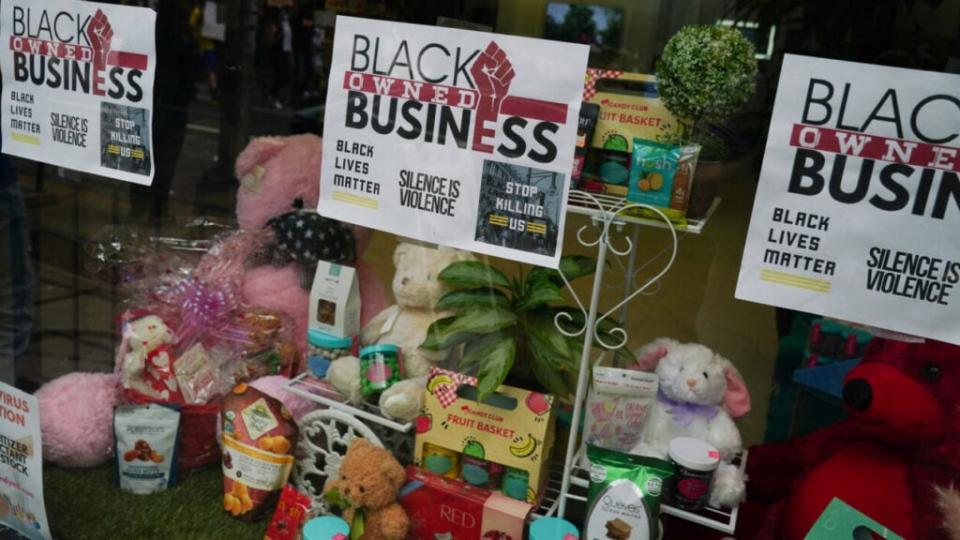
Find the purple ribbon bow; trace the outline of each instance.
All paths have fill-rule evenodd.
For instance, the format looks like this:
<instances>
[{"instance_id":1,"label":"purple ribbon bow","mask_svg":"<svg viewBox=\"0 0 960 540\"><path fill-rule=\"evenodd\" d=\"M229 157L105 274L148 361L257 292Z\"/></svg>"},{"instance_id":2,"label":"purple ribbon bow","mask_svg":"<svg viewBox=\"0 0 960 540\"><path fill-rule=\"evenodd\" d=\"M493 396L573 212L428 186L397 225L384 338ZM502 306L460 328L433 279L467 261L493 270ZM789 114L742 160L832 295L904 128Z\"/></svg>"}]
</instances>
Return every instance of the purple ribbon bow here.
<instances>
[{"instance_id":1,"label":"purple ribbon bow","mask_svg":"<svg viewBox=\"0 0 960 540\"><path fill-rule=\"evenodd\" d=\"M208 283L196 278L189 278L178 283L174 290L174 304L180 308L181 323L176 332L180 344L187 344L210 338L244 343L248 341L247 332L244 328L234 322L233 315L234 310L239 307L239 302L233 288L227 284L219 284Z\"/></svg>"},{"instance_id":2,"label":"purple ribbon bow","mask_svg":"<svg viewBox=\"0 0 960 540\"><path fill-rule=\"evenodd\" d=\"M705 405L697 404L675 400L665 395L662 390L658 390L657 399L660 402L668 406L668 411L675 423L683 427L688 427L698 415L699 416L709 420L716 416L719 412L719 407L715 405Z\"/></svg>"}]
</instances>

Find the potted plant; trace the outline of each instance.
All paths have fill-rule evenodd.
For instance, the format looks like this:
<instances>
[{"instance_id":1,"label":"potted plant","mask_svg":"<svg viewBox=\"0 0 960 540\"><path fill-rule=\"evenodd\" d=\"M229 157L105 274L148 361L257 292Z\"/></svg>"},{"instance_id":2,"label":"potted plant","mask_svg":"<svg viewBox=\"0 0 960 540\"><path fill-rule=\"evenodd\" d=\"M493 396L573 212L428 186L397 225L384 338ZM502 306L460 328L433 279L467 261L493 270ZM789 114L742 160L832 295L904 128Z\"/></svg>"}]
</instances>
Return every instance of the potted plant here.
<instances>
[{"instance_id":1,"label":"potted plant","mask_svg":"<svg viewBox=\"0 0 960 540\"><path fill-rule=\"evenodd\" d=\"M656 66L657 82L660 96L667 108L681 120L680 144L696 143L701 145L700 165L696 174L688 215L692 217L701 217L712 201L717 189L716 182L718 175L711 175L704 164L721 161L727 157L728 149L722 138L715 135L709 128L726 120L743 107L753 94L757 70L754 47L739 30L731 27L711 25L690 25L681 29L668 41Z\"/></svg>"},{"instance_id":2,"label":"potted plant","mask_svg":"<svg viewBox=\"0 0 960 540\"><path fill-rule=\"evenodd\" d=\"M438 300L436 309L455 313L432 324L421 347L436 350L462 345L464 349L459 369L465 372L476 371L480 400L489 395L509 377L534 383L561 399L570 399L576 387L584 335L569 337L556 327L557 320L569 334L582 328L584 323L582 311L568 306L562 293L563 281L557 270L538 267L511 279L489 264L476 261L463 261L450 264L437 277L453 289ZM595 259L581 256L561 257L560 270L569 281L594 273L596 265ZM604 321L599 330L600 337L609 343L618 341L613 334L616 323ZM558 318L560 312L567 314Z\"/></svg>"}]
</instances>

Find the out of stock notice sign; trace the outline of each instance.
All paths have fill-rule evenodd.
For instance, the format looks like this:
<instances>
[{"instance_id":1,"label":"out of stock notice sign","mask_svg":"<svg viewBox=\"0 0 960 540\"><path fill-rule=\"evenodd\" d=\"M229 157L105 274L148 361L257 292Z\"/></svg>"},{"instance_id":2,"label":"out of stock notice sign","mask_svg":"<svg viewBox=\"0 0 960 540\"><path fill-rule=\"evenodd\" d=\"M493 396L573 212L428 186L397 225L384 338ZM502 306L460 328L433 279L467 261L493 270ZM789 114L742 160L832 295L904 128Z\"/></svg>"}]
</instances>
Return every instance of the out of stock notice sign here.
<instances>
[{"instance_id":1,"label":"out of stock notice sign","mask_svg":"<svg viewBox=\"0 0 960 540\"><path fill-rule=\"evenodd\" d=\"M155 12L149 9L71 0L4 0L0 5L0 71L3 79L2 100L2 150L8 154L148 186L155 174L152 135L155 58Z\"/></svg>"},{"instance_id":2,"label":"out of stock notice sign","mask_svg":"<svg viewBox=\"0 0 960 540\"><path fill-rule=\"evenodd\" d=\"M960 344L960 91L960 76L787 55L784 62L737 288L738 298L820 314Z\"/></svg>"},{"instance_id":3,"label":"out of stock notice sign","mask_svg":"<svg viewBox=\"0 0 960 540\"><path fill-rule=\"evenodd\" d=\"M417 239L554 268L559 262L580 104L588 52L588 46L461 30L338 17L325 116L319 211L323 215Z\"/></svg>"}]
</instances>

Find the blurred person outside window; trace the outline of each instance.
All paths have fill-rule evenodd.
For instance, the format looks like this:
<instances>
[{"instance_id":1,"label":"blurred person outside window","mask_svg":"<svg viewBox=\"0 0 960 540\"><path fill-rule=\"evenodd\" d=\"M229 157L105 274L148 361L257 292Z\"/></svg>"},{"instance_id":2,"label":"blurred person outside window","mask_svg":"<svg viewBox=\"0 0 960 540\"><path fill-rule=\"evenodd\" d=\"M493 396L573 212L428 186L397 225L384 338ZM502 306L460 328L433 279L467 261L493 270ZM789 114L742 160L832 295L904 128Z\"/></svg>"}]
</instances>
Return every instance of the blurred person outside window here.
<instances>
[{"instance_id":1,"label":"blurred person outside window","mask_svg":"<svg viewBox=\"0 0 960 540\"><path fill-rule=\"evenodd\" d=\"M283 93L290 84L291 59L293 51L293 29L288 12L284 7L276 11L275 20L272 24L272 56L273 60L272 67L273 76L271 94L271 98L276 109L282 109L285 103Z\"/></svg>"},{"instance_id":2,"label":"blurred person outside window","mask_svg":"<svg viewBox=\"0 0 960 540\"><path fill-rule=\"evenodd\" d=\"M210 93L211 99L218 100L217 71L217 58L216 43L211 39L203 35L204 17L204 12L208 5L213 3L202 0L198 0L195 4L190 15L190 27L197 44L205 68L207 85ZM214 3L212 8L217 9Z\"/></svg>"},{"instance_id":3,"label":"blurred person outside window","mask_svg":"<svg viewBox=\"0 0 960 540\"><path fill-rule=\"evenodd\" d=\"M0 380L13 385L16 379L16 366L25 359L29 348L33 317L33 273L29 256L29 243L27 217L22 195L13 166L6 155L0 154Z\"/></svg>"},{"instance_id":4,"label":"blurred person outside window","mask_svg":"<svg viewBox=\"0 0 960 540\"><path fill-rule=\"evenodd\" d=\"M315 96L318 89L314 58L317 54L316 39L317 29L314 23L312 8L306 7L299 11L294 36L294 44L293 53L295 68L295 87L294 98L303 101Z\"/></svg>"}]
</instances>

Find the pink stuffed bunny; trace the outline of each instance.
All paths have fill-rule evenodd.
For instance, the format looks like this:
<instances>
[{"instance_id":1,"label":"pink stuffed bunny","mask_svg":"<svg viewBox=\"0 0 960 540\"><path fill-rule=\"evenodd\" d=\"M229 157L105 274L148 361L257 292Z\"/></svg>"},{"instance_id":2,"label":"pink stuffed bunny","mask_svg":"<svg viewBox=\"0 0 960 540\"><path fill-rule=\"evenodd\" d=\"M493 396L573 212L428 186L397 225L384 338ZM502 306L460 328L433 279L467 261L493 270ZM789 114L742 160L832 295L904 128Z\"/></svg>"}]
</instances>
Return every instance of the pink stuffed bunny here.
<instances>
[{"instance_id":1,"label":"pink stuffed bunny","mask_svg":"<svg viewBox=\"0 0 960 540\"><path fill-rule=\"evenodd\" d=\"M711 492L711 504L715 506L731 506L741 502L745 492L744 477L730 461L742 448L741 436L734 420L747 414L750 409L750 396L741 376L730 361L700 344L682 344L669 338L661 338L644 347L637 353L637 368L646 371L655 371L660 379L657 398L652 404L641 432L640 454L666 459L671 440L677 437L693 437L707 442L719 450L722 462L716 473Z\"/></svg>"},{"instance_id":2,"label":"pink stuffed bunny","mask_svg":"<svg viewBox=\"0 0 960 540\"><path fill-rule=\"evenodd\" d=\"M256 242L258 235L267 234L274 219L300 208L307 210L315 210L319 197L319 183L322 143L320 138L314 135L296 135L287 137L265 137L253 139L236 159L236 175L241 180L237 196L237 220L241 230L249 233L246 240L233 240L238 250L250 250L261 243ZM280 267L270 264L264 264L247 269L243 274L241 282L242 297L246 303L285 313L294 321L294 332L301 351L305 350L308 321L309 291L301 286L301 270L295 262ZM385 287L370 266L359 260L357 266L362 301L360 322L364 324L388 305ZM361 227L347 226L352 232L356 243L355 251L359 258L371 239L371 232Z\"/></svg>"}]
</instances>

